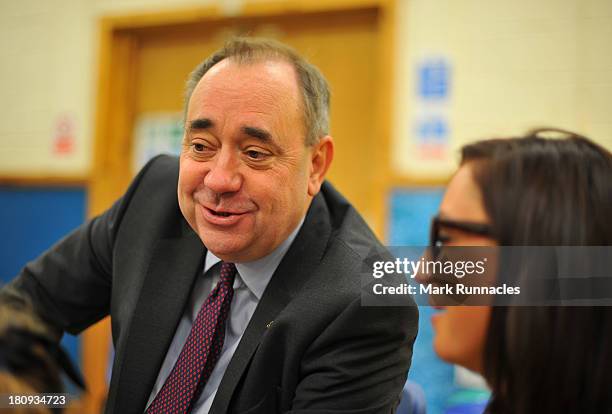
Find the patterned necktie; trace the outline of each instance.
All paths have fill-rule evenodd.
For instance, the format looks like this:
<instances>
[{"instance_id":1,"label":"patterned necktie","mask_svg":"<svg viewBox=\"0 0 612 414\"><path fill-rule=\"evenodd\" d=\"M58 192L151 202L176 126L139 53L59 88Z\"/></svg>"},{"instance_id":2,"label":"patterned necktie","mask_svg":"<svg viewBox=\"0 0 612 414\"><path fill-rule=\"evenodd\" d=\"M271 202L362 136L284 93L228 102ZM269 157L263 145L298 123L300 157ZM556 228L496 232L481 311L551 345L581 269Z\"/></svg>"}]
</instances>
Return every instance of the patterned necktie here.
<instances>
[{"instance_id":1,"label":"patterned necktie","mask_svg":"<svg viewBox=\"0 0 612 414\"><path fill-rule=\"evenodd\" d=\"M222 262L220 280L200 309L191 329L190 333L172 370L161 389L146 411L146 414L171 413L188 413L191 409L192 404L196 402L214 367L222 351L225 333L225 324L230 308L233 295L233 284L237 270L234 264Z\"/></svg>"}]
</instances>

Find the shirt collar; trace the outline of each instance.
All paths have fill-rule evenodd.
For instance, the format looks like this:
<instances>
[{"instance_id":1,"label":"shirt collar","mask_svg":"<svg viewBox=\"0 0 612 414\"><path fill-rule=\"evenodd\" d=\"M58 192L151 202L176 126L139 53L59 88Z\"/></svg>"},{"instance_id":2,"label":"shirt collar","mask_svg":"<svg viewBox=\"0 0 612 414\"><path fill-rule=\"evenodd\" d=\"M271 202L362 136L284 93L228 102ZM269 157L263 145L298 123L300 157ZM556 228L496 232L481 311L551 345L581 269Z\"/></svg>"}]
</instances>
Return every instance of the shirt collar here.
<instances>
[{"instance_id":1,"label":"shirt collar","mask_svg":"<svg viewBox=\"0 0 612 414\"><path fill-rule=\"evenodd\" d=\"M267 255L259 259L249 262L235 263L239 277L247 287L259 300L276 269L297 235L305 220L305 216L294 230L277 248ZM211 268L222 260L209 251L208 249L205 260L204 274Z\"/></svg>"}]
</instances>

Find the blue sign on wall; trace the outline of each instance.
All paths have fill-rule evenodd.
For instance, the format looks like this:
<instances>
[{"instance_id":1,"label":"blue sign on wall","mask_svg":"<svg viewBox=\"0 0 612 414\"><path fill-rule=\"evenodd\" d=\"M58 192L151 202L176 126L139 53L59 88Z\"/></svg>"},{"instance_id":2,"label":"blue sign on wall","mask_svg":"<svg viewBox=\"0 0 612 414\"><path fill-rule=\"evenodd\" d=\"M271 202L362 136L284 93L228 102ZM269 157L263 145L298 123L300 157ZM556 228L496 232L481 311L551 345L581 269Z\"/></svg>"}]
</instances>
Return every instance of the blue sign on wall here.
<instances>
[{"instance_id":1,"label":"blue sign on wall","mask_svg":"<svg viewBox=\"0 0 612 414\"><path fill-rule=\"evenodd\" d=\"M430 59L423 62L418 66L418 94L422 99L433 100L445 99L448 98L450 90L450 64L444 59Z\"/></svg>"}]
</instances>

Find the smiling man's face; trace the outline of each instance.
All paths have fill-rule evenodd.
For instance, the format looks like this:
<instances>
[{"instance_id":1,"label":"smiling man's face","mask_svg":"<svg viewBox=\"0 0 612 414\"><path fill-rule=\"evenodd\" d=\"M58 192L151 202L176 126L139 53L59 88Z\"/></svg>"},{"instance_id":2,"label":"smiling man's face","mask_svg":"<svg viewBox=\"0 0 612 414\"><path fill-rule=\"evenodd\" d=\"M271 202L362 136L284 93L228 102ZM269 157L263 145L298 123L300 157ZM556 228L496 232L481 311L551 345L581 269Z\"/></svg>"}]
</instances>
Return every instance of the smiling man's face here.
<instances>
[{"instance_id":1,"label":"smiling man's face","mask_svg":"<svg viewBox=\"0 0 612 414\"><path fill-rule=\"evenodd\" d=\"M300 93L295 72L291 64L281 61L267 61L250 64L240 64L226 58L214 66L204 75L194 90L188 106L184 144L180 159L180 170L178 188L178 202L183 215L208 249L222 260L234 262L244 262L259 259L274 250L298 226L320 184L312 186L312 160L313 148L305 145L305 130Z\"/></svg>"}]
</instances>

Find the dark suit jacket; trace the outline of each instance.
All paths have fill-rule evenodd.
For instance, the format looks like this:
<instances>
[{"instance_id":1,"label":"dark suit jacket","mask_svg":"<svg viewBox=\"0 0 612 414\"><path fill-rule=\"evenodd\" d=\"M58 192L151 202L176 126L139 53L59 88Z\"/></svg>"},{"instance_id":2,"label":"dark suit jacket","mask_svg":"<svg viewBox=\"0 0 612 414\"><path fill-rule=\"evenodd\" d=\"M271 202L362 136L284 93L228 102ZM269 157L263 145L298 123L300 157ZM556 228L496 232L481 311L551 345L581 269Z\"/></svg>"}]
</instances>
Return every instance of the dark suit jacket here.
<instances>
[{"instance_id":1,"label":"dark suit jacket","mask_svg":"<svg viewBox=\"0 0 612 414\"><path fill-rule=\"evenodd\" d=\"M361 307L360 278L368 255L383 250L359 214L326 182L309 208L304 224L273 276L259 303L223 378L210 413L385 413L394 411L409 368L413 343L417 332L417 311L412 301L403 307ZM10 288L15 294L30 296L36 308L50 324L60 330L76 334L110 313L115 356L106 412L119 414L142 413L196 278L201 272L206 251L200 240L181 215L177 200L178 161L174 157L160 156L145 166L123 197L106 212L67 236L39 258L27 265Z\"/></svg>"}]
</instances>

